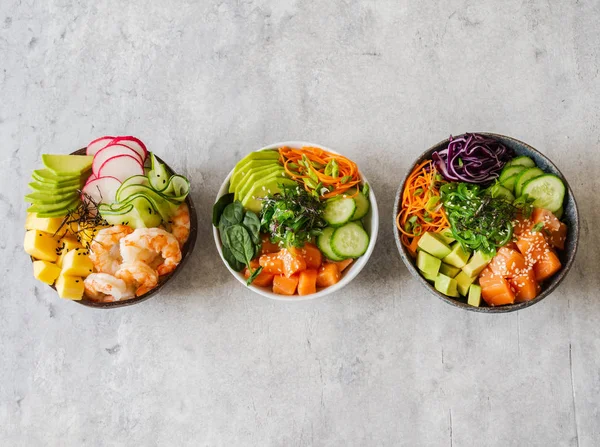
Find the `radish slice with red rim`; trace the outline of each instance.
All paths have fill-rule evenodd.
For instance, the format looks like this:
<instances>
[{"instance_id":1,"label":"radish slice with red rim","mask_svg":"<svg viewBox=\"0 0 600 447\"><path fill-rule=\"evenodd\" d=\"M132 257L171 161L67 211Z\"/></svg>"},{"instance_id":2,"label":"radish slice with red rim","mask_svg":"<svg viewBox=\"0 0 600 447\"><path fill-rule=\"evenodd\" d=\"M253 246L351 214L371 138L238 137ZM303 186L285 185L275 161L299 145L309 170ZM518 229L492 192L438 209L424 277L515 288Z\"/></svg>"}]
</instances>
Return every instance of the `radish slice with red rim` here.
<instances>
[{"instance_id":1,"label":"radish slice with red rim","mask_svg":"<svg viewBox=\"0 0 600 447\"><path fill-rule=\"evenodd\" d=\"M141 157L142 163L146 160L148 152L146 147L144 143L139 139L135 137L131 136L120 136L114 138L111 143L116 143L124 145L136 151Z\"/></svg>"},{"instance_id":2,"label":"radish slice with red rim","mask_svg":"<svg viewBox=\"0 0 600 447\"><path fill-rule=\"evenodd\" d=\"M103 165L99 169L97 177L101 177L108 176L113 177L122 182L128 178L137 175L144 175L144 170L142 165L138 160L138 159L128 155L117 155L105 161Z\"/></svg>"},{"instance_id":3,"label":"radish slice with red rim","mask_svg":"<svg viewBox=\"0 0 600 447\"><path fill-rule=\"evenodd\" d=\"M141 165L143 161L137 152L127 146L120 144L116 143L112 143L97 152L94 158L92 166L92 172L99 178L99 171L102 165L109 159L116 156L121 155L125 155L130 156L137 159Z\"/></svg>"},{"instance_id":4,"label":"radish slice with red rim","mask_svg":"<svg viewBox=\"0 0 600 447\"><path fill-rule=\"evenodd\" d=\"M86 195L88 196L97 204L103 203L108 204L114 204L116 193L122 182L113 177L107 176L104 177L100 177L86 183L81 192L85 194L82 198L82 200L86 200Z\"/></svg>"},{"instance_id":5,"label":"radish slice with red rim","mask_svg":"<svg viewBox=\"0 0 600 447\"><path fill-rule=\"evenodd\" d=\"M116 137L110 136L104 136L94 140L90 142L87 146L86 151L86 155L95 155L98 151L102 149L112 142Z\"/></svg>"}]
</instances>

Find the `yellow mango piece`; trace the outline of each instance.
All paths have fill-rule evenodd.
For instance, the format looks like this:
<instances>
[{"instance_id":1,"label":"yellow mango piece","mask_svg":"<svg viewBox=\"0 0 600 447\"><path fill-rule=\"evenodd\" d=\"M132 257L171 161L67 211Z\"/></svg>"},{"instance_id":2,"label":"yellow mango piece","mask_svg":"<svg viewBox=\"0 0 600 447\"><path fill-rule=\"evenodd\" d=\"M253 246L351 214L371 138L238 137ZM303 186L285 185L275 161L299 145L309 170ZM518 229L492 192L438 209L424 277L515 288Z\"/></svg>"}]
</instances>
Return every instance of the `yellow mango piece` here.
<instances>
[{"instance_id":1,"label":"yellow mango piece","mask_svg":"<svg viewBox=\"0 0 600 447\"><path fill-rule=\"evenodd\" d=\"M47 284L52 285L56 280L61 272L61 268L54 264L47 261L39 260L33 262L34 277L39 280Z\"/></svg>"},{"instance_id":2,"label":"yellow mango piece","mask_svg":"<svg viewBox=\"0 0 600 447\"><path fill-rule=\"evenodd\" d=\"M52 236L52 234L37 230L30 230L26 232L24 243L24 249L29 255L37 259L51 262L55 262L58 257L58 240Z\"/></svg>"},{"instance_id":3,"label":"yellow mango piece","mask_svg":"<svg viewBox=\"0 0 600 447\"><path fill-rule=\"evenodd\" d=\"M63 217L53 218L38 218L35 213L27 213L25 224L25 230L37 230L49 233L53 235L59 230L64 219Z\"/></svg>"},{"instance_id":4,"label":"yellow mango piece","mask_svg":"<svg viewBox=\"0 0 600 447\"><path fill-rule=\"evenodd\" d=\"M66 299L77 300L81 300L83 296L84 292L84 282L83 278L74 276L68 276L61 273L58 278L55 285L58 293L59 297Z\"/></svg>"},{"instance_id":5,"label":"yellow mango piece","mask_svg":"<svg viewBox=\"0 0 600 447\"><path fill-rule=\"evenodd\" d=\"M91 273L93 272L93 264L89 257L83 249L75 249L69 251L63 259L62 262L62 275L71 276L87 277Z\"/></svg>"},{"instance_id":6,"label":"yellow mango piece","mask_svg":"<svg viewBox=\"0 0 600 447\"><path fill-rule=\"evenodd\" d=\"M83 245L75 239L71 237L66 237L59 240L59 248L60 254L56 262L56 264L61 268L64 259L69 251L77 249L84 249Z\"/></svg>"}]
</instances>

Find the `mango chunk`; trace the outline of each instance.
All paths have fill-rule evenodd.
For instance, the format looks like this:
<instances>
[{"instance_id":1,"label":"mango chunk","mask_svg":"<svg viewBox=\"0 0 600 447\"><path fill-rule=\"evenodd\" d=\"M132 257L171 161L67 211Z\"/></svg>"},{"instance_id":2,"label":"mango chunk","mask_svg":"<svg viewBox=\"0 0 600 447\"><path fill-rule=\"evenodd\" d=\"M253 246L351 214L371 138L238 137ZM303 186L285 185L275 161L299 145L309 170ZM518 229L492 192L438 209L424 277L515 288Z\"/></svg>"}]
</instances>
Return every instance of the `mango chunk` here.
<instances>
[{"instance_id":1,"label":"mango chunk","mask_svg":"<svg viewBox=\"0 0 600 447\"><path fill-rule=\"evenodd\" d=\"M63 217L53 218L40 218L34 213L27 213L25 224L25 230L37 230L49 233L53 235L59 230L64 219Z\"/></svg>"},{"instance_id":2,"label":"mango chunk","mask_svg":"<svg viewBox=\"0 0 600 447\"><path fill-rule=\"evenodd\" d=\"M69 250L62 260L62 275L71 276L86 277L93 272L93 264L89 257L83 249L77 248L79 249Z\"/></svg>"},{"instance_id":3,"label":"mango chunk","mask_svg":"<svg viewBox=\"0 0 600 447\"><path fill-rule=\"evenodd\" d=\"M34 277L42 282L50 285L54 284L54 283L60 274L62 270L57 265L47 261L39 260L33 262Z\"/></svg>"},{"instance_id":4,"label":"mango chunk","mask_svg":"<svg viewBox=\"0 0 600 447\"><path fill-rule=\"evenodd\" d=\"M58 240L52 236L52 234L37 230L30 230L26 232L24 243L24 249L29 255L39 260L43 260L51 262L55 262L58 257Z\"/></svg>"},{"instance_id":5,"label":"mango chunk","mask_svg":"<svg viewBox=\"0 0 600 447\"><path fill-rule=\"evenodd\" d=\"M74 276L68 276L61 273L58 278L56 282L56 289L58 293L59 297L66 299L75 300L81 300L83 296L84 292L84 282L83 278Z\"/></svg>"}]
</instances>

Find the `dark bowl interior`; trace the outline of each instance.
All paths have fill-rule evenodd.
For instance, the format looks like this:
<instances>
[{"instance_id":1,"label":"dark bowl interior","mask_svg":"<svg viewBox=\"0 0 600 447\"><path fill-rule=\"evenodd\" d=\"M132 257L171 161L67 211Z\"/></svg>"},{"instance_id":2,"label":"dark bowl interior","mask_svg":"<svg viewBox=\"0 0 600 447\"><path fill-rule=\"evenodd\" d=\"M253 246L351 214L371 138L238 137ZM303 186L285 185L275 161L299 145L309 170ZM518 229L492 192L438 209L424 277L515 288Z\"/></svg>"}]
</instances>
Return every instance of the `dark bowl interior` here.
<instances>
[{"instance_id":1,"label":"dark bowl interior","mask_svg":"<svg viewBox=\"0 0 600 447\"><path fill-rule=\"evenodd\" d=\"M488 313L503 313L523 309L539 302L554 291L567 275L573 263L577 251L579 236L579 217L576 202L572 191L568 183L560 171L548 158L538 151L525 143L510 137L492 133L476 132L494 138L513 150L517 156L524 155L533 159L538 167L546 172L555 174L563 180L567 189L563 206L564 212L561 220L567 224L568 228L567 238L564 251L559 249L558 253L562 266L561 270L549 280L543 284L541 293L534 299L530 301L511 305L492 307L483 306L479 307L470 306L466 303L466 299L460 298L454 299L439 292L421 275L416 267L415 262L400 241L400 233L396 227L396 217L401 207L400 199L406 180L416 165L427 159L431 158L433 152L443 149L447 146L449 139L445 139L424 152L414 163L404 177L396 196L393 219L394 231L396 242L401 258L413 276L434 295L447 303L457 307L472 311Z\"/></svg>"},{"instance_id":2,"label":"dark bowl interior","mask_svg":"<svg viewBox=\"0 0 600 447\"><path fill-rule=\"evenodd\" d=\"M188 239L182 249L182 259L174 271L168 275L160 276L158 285L153 289L145 294L128 300L111 302L96 302L85 298L75 302L85 306L103 309L108 309L129 306L142 302L158 294L161 289L179 273L190 256L194 248L197 237L198 225L196 210L190 194L186 199L186 204L188 205L190 214L190 233ZM71 153L73 155L85 155L86 147ZM168 166L163 160L157 157L160 162L164 163L170 173L174 174L173 169ZM49 286L54 289L54 286Z\"/></svg>"}]
</instances>

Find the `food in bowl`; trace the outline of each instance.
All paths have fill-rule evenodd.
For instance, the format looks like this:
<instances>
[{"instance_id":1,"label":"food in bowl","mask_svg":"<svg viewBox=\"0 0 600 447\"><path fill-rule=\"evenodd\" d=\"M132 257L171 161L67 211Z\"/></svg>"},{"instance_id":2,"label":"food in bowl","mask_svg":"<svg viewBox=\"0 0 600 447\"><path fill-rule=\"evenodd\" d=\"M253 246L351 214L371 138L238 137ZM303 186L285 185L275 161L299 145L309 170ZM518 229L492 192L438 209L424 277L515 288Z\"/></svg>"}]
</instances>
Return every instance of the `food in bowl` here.
<instances>
[{"instance_id":1,"label":"food in bowl","mask_svg":"<svg viewBox=\"0 0 600 447\"><path fill-rule=\"evenodd\" d=\"M180 175L173 175L139 139L129 136L116 137L108 136L94 140L87 146L85 155L43 154L44 169L34 170L29 187L34 191L24 197L31 205L27 211L24 249L32 258L35 278L55 288L61 298L79 301L90 301L103 303L129 300L146 294L157 287L162 278L175 270L182 259L182 248L190 235L190 212L186 201L190 188L189 180Z\"/></svg>"},{"instance_id":2,"label":"food in bowl","mask_svg":"<svg viewBox=\"0 0 600 447\"><path fill-rule=\"evenodd\" d=\"M370 236L361 222L370 210L369 187L363 180L355 163L344 156L316 147L285 147L252 152L237 163L231 174L227 193L218 199L213 208L213 223L218 229L223 257L233 271L243 273L247 284L262 288L282 296L309 296L338 283L354 261L364 255L369 247Z\"/></svg>"},{"instance_id":3,"label":"food in bowl","mask_svg":"<svg viewBox=\"0 0 600 447\"><path fill-rule=\"evenodd\" d=\"M556 175L545 172L528 156L519 156L491 135L466 134L449 140L448 145L414 167L403 187L396 223L402 244L413 259L419 272L440 293L473 306L504 306L531 301L541 293L545 283L561 270L560 251L564 249L568 230L566 223L561 221L566 190L564 182Z\"/></svg>"}]
</instances>

